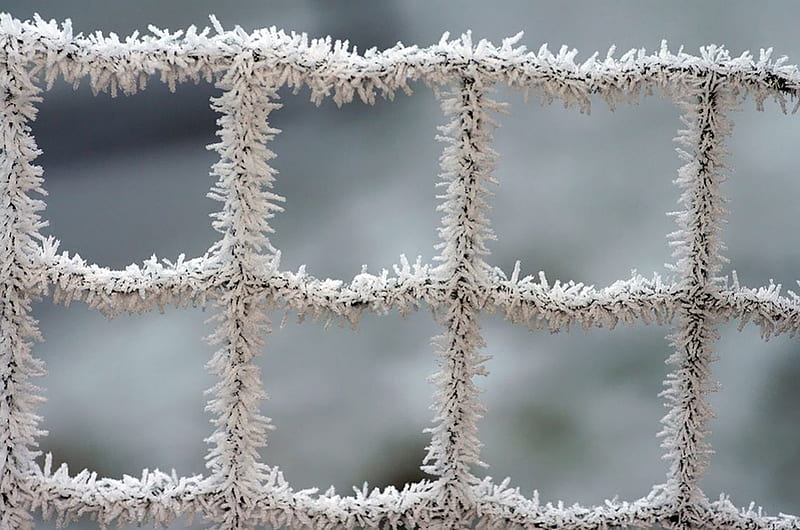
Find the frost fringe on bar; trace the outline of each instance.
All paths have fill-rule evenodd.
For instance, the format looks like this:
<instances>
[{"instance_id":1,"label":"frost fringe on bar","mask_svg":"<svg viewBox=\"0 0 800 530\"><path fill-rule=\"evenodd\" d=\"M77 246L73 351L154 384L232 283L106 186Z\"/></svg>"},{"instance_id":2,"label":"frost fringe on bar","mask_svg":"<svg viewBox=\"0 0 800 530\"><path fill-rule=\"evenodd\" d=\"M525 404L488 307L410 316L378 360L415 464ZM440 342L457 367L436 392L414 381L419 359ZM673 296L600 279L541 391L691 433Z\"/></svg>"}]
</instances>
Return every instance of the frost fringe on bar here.
<instances>
[{"instance_id":1,"label":"frost fringe on bar","mask_svg":"<svg viewBox=\"0 0 800 530\"><path fill-rule=\"evenodd\" d=\"M443 522L461 520L466 524L472 519L475 503L472 487L480 481L471 471L471 466L486 466L481 462L477 423L485 411L478 398L480 391L473 380L478 375L489 375L482 363L489 358L478 352L485 344L480 334L478 315L481 307L479 288L488 283L488 266L482 259L490 253L485 242L494 238L486 216L488 184L494 182L492 175L496 153L492 150L490 128L496 125L486 112L500 108L496 103L484 96L487 89L470 68L464 74L459 86L441 100L444 113L454 118L448 125L441 127L441 140L447 144L441 157L442 179L439 185L445 188L444 202L439 208L444 214L439 234L442 241L436 246L441 252L436 260L441 262L435 272L446 288L447 301L439 310L439 318L446 331L434 339L438 352L440 370L431 379L437 386L434 405L436 426L427 430L432 433L432 440L423 463L423 470L437 477L437 519ZM467 35L464 43L472 49Z\"/></svg>"},{"instance_id":2,"label":"frost fringe on bar","mask_svg":"<svg viewBox=\"0 0 800 530\"><path fill-rule=\"evenodd\" d=\"M36 322L30 315L32 295L36 297L38 286L33 285L26 261L37 246L39 229L45 225L38 213L44 209L44 202L30 197L30 193L44 195L42 169L32 163L40 152L32 136L28 122L35 119L39 88L34 85L19 60L18 43L9 36L0 34L0 130L2 136L0 148L0 257L0 373L0 528L31 528L33 523L30 507L33 496L30 478L38 470L34 460L38 455L36 437L45 433L38 428L37 405L43 401L31 378L44 375L44 364L31 355L32 343L41 339Z\"/></svg>"},{"instance_id":3,"label":"frost fringe on bar","mask_svg":"<svg viewBox=\"0 0 800 530\"><path fill-rule=\"evenodd\" d=\"M255 358L264 342L264 335L269 332L266 300L258 285L258 279L278 257L267 236L272 231L267 220L283 208L276 204L284 199L270 191L275 171L266 163L276 155L265 147L278 131L267 124L268 113L279 107L276 89L254 71L255 62L251 53L246 51L237 55L234 63L217 86L225 92L213 101L212 107L223 115L218 120L220 142L208 147L220 153L221 160L213 166L212 173L220 178L208 196L223 203L222 211L214 215L213 227L224 236L212 250L212 260L218 262L226 282L224 294L215 301L219 312L212 320L219 324L209 341L221 346L208 365L209 370L220 379L210 391L214 396L206 409L216 415L216 430L207 441L213 445L207 457L210 473L208 488L214 495L214 510L219 530L251 528L254 524L252 514L270 471L269 467L260 461L258 450L266 445L266 433L271 420L259 414L259 402L266 397Z\"/></svg>"},{"instance_id":4,"label":"frost fringe on bar","mask_svg":"<svg viewBox=\"0 0 800 530\"><path fill-rule=\"evenodd\" d=\"M226 31L212 16L212 27L173 32L151 27L149 35L74 35L69 22L20 21L0 13L0 98L2 230L0 340L0 440L0 528L33 529L32 509L62 525L88 515L102 527L132 523L165 526L182 514L199 515L221 528L287 527L322 528L497 528L520 527L582 530L629 527L799 530L795 516L768 517L753 505L739 510L725 495L710 503L698 484L712 450L705 439L710 411L704 394L714 389L710 372L716 323L732 319L758 324L764 337L800 330L800 296L775 284L751 289L722 277L719 230L724 201L718 187L723 178L722 141L731 131L725 113L749 96L760 107L773 98L786 113L789 100L799 101L800 72L784 58L772 59L771 50L732 57L720 47L701 48L700 57L662 47L653 55L636 49L615 57L613 49L578 63L575 49L527 51L516 36L497 45L465 35L427 47L398 45L385 51L350 49L347 43L270 29ZM637 275L600 289L573 281L548 281L545 274L522 276L519 263L509 276L488 264L488 186L494 164L488 112L500 108L485 95L498 83L589 113L593 93L612 107L660 90L683 104L687 129L678 136L686 163L676 180L683 192L674 241L677 279ZM669 467L667 482L634 501L610 500L596 507L539 502L538 492L527 498L506 479L498 483L476 473L481 464L477 423L484 412L474 377L486 374L479 324L481 311L500 311L509 321L551 331L640 323L674 324L672 366L664 394L669 408L662 435ZM174 90L182 81L214 82L223 93L211 103L221 115L212 196L223 204L213 223L222 238L203 257L150 260L115 271L59 250L59 241L40 237L42 202L28 196L42 191L41 169L31 164L38 152L27 123L34 118L40 83L50 87L59 77L75 86L86 79L95 92L135 94L156 76ZM362 270L349 281L315 277L302 266L297 272L279 271L280 252L269 243L269 221L283 199L270 191L275 175L266 144L278 132L266 122L281 88L307 89L317 105L330 96L338 105L409 93L415 80L446 93L441 105L452 121L442 129L446 146L442 158L443 216L436 266L406 259L377 275ZM218 377L208 409L214 416L206 476L183 477L145 469L139 477L101 478L86 469L71 477L65 464L53 470L51 455L35 463L39 393L29 380L44 371L30 350L39 333L29 314L30 302L44 292L58 303L83 302L108 316L212 302L217 309L212 341L220 347L208 367ZM435 479L381 490L362 486L349 495L292 489L276 466L260 459L272 423L258 411L265 394L254 360L268 331L267 307L278 307L317 320L357 324L364 311L407 313L422 306L430 307L445 329L436 340L439 361L431 442L422 467Z\"/></svg>"},{"instance_id":5,"label":"frost fringe on bar","mask_svg":"<svg viewBox=\"0 0 800 530\"><path fill-rule=\"evenodd\" d=\"M681 118L688 129L680 131L677 140L683 148L677 151L686 163L680 170L676 183L683 191L679 201L686 209L674 214L679 229L670 236L675 247L674 256L677 260L674 269L680 277L679 303L677 328L670 338L675 351L667 362L677 368L668 375L663 394L671 411L662 420L664 426L662 447L667 450L666 458L670 463L668 482L664 485L666 501L676 513L670 519L677 529L692 524L702 524L703 514L700 508L707 500L698 483L707 466L712 450L707 440L708 423L713 415L705 394L716 390L717 385L711 378L710 364L713 359L713 342L719 338L715 326L718 317L710 309L723 278L718 277L724 261L720 236L725 200L719 186L725 179L725 169L723 140L732 133L732 126L726 115L737 102L719 86L717 75L713 74L697 80L697 86L686 95L697 100L682 102L686 114ZM703 58L714 62L719 54L725 54L720 48L709 47L703 50Z\"/></svg>"}]
</instances>

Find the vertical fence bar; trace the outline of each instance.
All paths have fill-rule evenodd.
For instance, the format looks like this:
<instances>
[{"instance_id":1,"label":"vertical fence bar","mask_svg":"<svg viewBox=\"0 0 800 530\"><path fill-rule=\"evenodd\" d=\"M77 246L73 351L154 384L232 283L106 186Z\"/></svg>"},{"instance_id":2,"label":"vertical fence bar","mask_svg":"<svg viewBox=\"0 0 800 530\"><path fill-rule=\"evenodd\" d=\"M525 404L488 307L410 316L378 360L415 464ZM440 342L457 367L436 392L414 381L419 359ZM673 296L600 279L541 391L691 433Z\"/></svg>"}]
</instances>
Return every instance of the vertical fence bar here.
<instances>
[{"instance_id":1,"label":"vertical fence bar","mask_svg":"<svg viewBox=\"0 0 800 530\"><path fill-rule=\"evenodd\" d=\"M32 342L41 340L36 321L30 315L30 299L27 291L32 287L31 258L36 252L37 231L45 224L37 214L44 209L44 202L28 196L32 192L44 195L42 187L42 169L32 162L40 154L27 123L35 117L39 90L34 84L17 49L19 42L14 35L5 34L0 37L0 130L2 137L0 157L0 307L0 528L17 529L33 528L33 519L28 510L33 497L31 475L37 472L34 458L38 455L36 437L45 433L37 428L39 418L35 411L43 399L38 395L39 389L31 383L31 377L44 375L44 364L31 356Z\"/></svg>"},{"instance_id":2,"label":"vertical fence bar","mask_svg":"<svg viewBox=\"0 0 800 530\"><path fill-rule=\"evenodd\" d=\"M676 183L683 191L680 200L685 209L675 214L679 229L670 235L676 248L673 255L676 259L674 268L681 278L677 330L669 336L675 350L667 362L676 367L668 376L662 393L671 409L662 421L664 425L662 446L670 463L666 492L670 512L669 523L676 528L686 528L698 523L707 500L698 483L707 466L712 450L706 439L712 411L705 395L717 389L717 384L711 378L710 364L713 360L713 344L718 338L712 301L719 284L718 276L723 262L720 234L725 199L718 186L725 180L723 139L732 131L725 114L730 102L717 74L709 70L698 81L691 95L697 100L682 104L685 114L682 119L689 129L680 131L677 141L687 150L677 149L686 163L680 170Z\"/></svg>"},{"instance_id":3,"label":"vertical fence bar","mask_svg":"<svg viewBox=\"0 0 800 530\"><path fill-rule=\"evenodd\" d=\"M271 428L271 420L259 414L258 403L265 398L259 368L254 362L269 327L264 296L259 287L259 281L276 256L267 236L271 231L267 221L280 207L275 203L284 199L270 191L275 172L266 162L275 156L265 145L278 131L267 124L269 112L279 107L276 90L260 80L254 72L256 63L251 52L241 52L217 86L226 92L213 100L212 107L223 115L218 120L220 142L209 147L220 153L221 160L214 165L212 173L220 178L208 196L223 203L223 210L216 215L212 226L224 236L214 249L214 257L219 260L225 291L217 302L218 314L214 319L219 324L210 341L221 346L208 365L210 371L219 377L219 381L210 391L215 396L206 408L218 416L213 422L217 428L207 442L214 444L207 457L212 491L216 494L213 516L221 529L253 528L254 510L270 468L259 460L258 450L266 444L266 431Z\"/></svg>"},{"instance_id":4,"label":"vertical fence bar","mask_svg":"<svg viewBox=\"0 0 800 530\"><path fill-rule=\"evenodd\" d=\"M478 353L485 344L481 336L478 318L481 286L488 285L487 266L481 257L489 253L484 243L494 237L489 226L486 198L496 155L490 146L491 138L489 127L494 124L487 112L495 107L495 103L485 97L487 87L472 75L464 75L459 87L442 100L444 113L455 117L450 123L440 128L443 135L440 139L447 143L441 158L442 180L439 185L445 187L444 202L438 209L444 213L442 226L439 230L440 239L437 274L445 282L449 302L438 316L446 331L435 338L438 351L440 370L430 378L437 386L434 405L436 426L426 430L433 435L422 469L438 478L439 492L437 517L444 521L467 521L474 513L472 488L478 481L471 469L472 465L486 466L479 459L482 444L477 437L477 424L486 408L478 400L480 391L473 380L475 376L488 374L483 364L489 358Z\"/></svg>"}]
</instances>

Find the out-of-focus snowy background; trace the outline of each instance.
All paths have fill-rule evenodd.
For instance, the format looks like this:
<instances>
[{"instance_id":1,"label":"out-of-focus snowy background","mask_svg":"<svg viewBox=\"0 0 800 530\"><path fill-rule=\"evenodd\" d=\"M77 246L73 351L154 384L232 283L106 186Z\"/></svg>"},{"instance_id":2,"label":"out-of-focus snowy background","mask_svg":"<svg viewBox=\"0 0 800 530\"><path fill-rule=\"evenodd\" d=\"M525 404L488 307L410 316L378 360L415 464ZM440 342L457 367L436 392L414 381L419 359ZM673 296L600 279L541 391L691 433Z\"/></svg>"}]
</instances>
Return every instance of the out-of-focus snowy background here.
<instances>
[{"instance_id":1,"label":"out-of-focus snowy background","mask_svg":"<svg viewBox=\"0 0 800 530\"><path fill-rule=\"evenodd\" d=\"M500 155L492 218L497 237L489 262L509 271L520 258L524 273L602 285L629 276L632 267L644 274L663 273L670 256L665 236L675 228L665 212L677 209L678 192L671 182L680 163L672 139L681 125L673 102L652 96L610 112L600 100L588 116L500 89L495 96L511 105L495 138ZM658 396L666 371L668 327L640 326L553 335L513 326L494 315L483 319L491 376L480 381L489 410L481 425L487 473L499 480L509 475L525 493L538 488L543 499L596 504L609 497L638 498L665 478L657 434L665 410ZM570 45L586 57L597 50L658 47L662 38L695 54L704 43L724 44L735 54L768 46L800 62L799 6L789 1L764 3L692 2L465 2L183 1L163 2L0 0L0 9L19 17L71 18L76 31L114 31L122 35L153 25L175 29L208 24L207 14L214 12L228 29L237 23L248 30L271 25L312 35L348 39L362 50L397 43L430 45L445 31L496 41L524 29L527 47ZM174 95L154 79L147 90L132 97L93 96L86 85L75 91L61 83L45 95L35 127L48 191L48 232L90 261L116 268L150 257L201 256L216 238L207 217L218 205L204 196L214 179L207 174L216 157L203 147L214 141L215 117L208 104L214 86L181 85ZM413 95L369 107L357 102L340 109L329 102L316 109L306 94L283 94L284 107L272 114L272 125L284 130L270 147L276 152L277 191L287 198L286 211L274 219L274 244L282 250L284 269L306 263L314 276L350 279L366 263L373 273L398 261L401 253L431 261L439 221L435 198L440 148L433 138L444 119L430 89L418 84ZM261 408L277 425L263 456L297 487L335 485L342 493L366 481L377 487L420 479L433 388L424 379L436 369L429 337L439 332L425 309L404 320L397 315L364 318L359 331L289 318L281 329L279 313L260 362L269 399ZM204 472L205 436L211 433L203 392L214 383L203 367L213 352L204 340L210 308L120 317L110 322L78 303L66 309L46 299L34 307L46 341L34 349L47 365L43 448L75 473L86 467L113 478L158 467L188 474ZM755 328L722 325L714 371L724 387L712 397L718 416L711 425L715 455L704 485L711 498L725 490L740 505L755 499L770 512L800 513L800 416L800 348L787 336L762 343ZM743 284L754 286L773 280L791 288L799 274L797 149L800 127L771 103L762 114L750 102L734 115L735 131L729 145L732 174L725 186L731 212L724 234L729 257Z\"/></svg>"}]
</instances>

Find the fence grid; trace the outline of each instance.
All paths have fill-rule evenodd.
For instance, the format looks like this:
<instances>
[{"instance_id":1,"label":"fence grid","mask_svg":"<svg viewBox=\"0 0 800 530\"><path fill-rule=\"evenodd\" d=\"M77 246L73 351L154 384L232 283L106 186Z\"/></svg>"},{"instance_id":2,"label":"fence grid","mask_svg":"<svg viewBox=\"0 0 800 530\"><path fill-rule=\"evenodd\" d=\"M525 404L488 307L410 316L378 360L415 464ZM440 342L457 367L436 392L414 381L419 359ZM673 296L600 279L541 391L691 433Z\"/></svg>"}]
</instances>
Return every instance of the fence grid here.
<instances>
[{"instance_id":1,"label":"fence grid","mask_svg":"<svg viewBox=\"0 0 800 530\"><path fill-rule=\"evenodd\" d=\"M151 27L149 36L74 35L69 22L22 21L0 15L0 196L3 221L0 232L0 529L33 528L34 509L64 525L87 514L101 525L149 522L163 527L182 514L198 514L219 528L288 527L360 527L605 529L610 527L748 529L800 529L800 519L790 515L767 516L753 505L739 510L725 495L711 502L697 484L708 464L707 422L711 414L706 394L714 388L710 365L717 324L733 319L759 326L764 338L800 329L800 297L773 285L752 289L720 276L722 262L720 228L725 212L719 184L725 179L724 142L732 130L726 114L750 96L760 108L770 98L786 112L789 101L800 102L800 72L783 58L772 60L770 50L733 57L722 47L706 46L695 56L663 47L653 55L640 50L575 62L575 50L529 52L513 37L496 46L484 40L474 44L469 34L425 48L402 46L358 54L345 44L272 29L225 31L213 16L211 28L172 32ZM674 213L679 228L670 236L675 260L669 278L634 276L598 290L575 282L549 284L544 274L521 277L518 265L509 276L488 263L487 241L493 238L488 217L488 186L493 183L492 113L501 106L487 96L498 82L588 113L592 94L599 94L612 108L658 90L680 104L685 125L677 139L684 164L677 175L682 210ZM472 472L481 465L477 423L484 412L474 377L486 374L478 317L482 311L500 311L512 322L552 331L642 323L673 324L671 371L662 394L669 408L660 437L669 466L666 480L635 501L610 500L597 507L540 504L537 494L528 499L506 481L480 479ZM43 170L33 163L39 152L30 128L42 90L61 78L76 85L87 78L94 92L135 94L156 75L173 90L185 80L214 82L221 93L211 104L220 113L214 186L208 195L223 204L212 224L221 237L202 258L150 261L113 271L60 251L58 241L42 236ZM284 199L271 191L276 173L267 163L276 155L266 146L278 131L269 126L269 113L278 107L278 89L309 87L314 103L330 97L340 106L358 98L368 103L409 89L413 80L435 88L450 122L440 128L445 145L440 180L443 216L435 264L410 263L402 256L392 275L359 273L350 283L280 270L280 251L269 244L270 221ZM432 478L402 488L354 489L353 495L292 489L277 467L259 460L271 422L257 411L265 395L254 359L269 329L266 308L279 307L313 319L339 318L356 324L364 312L410 311L428 305L444 329L438 338L434 426L423 468ZM214 416L206 476L179 477L145 469L140 477L102 478L86 470L71 477L65 464L53 470L50 454L37 463L39 389L32 382L45 368L30 351L40 335L30 311L31 301L44 295L67 305L75 299L109 316L212 301L217 311L213 341L219 348L208 366L218 379L207 408Z\"/></svg>"}]
</instances>

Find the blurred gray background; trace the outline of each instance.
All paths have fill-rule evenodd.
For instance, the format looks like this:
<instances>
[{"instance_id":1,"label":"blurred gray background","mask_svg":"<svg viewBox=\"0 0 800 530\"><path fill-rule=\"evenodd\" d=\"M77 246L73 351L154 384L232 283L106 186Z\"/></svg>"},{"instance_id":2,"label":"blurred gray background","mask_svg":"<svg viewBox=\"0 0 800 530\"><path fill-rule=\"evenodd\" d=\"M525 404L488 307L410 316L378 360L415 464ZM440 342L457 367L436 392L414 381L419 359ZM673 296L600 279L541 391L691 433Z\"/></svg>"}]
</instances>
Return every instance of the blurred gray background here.
<instances>
[{"instance_id":1,"label":"blurred gray background","mask_svg":"<svg viewBox=\"0 0 800 530\"><path fill-rule=\"evenodd\" d=\"M499 159L492 222L498 236L489 261L509 272L519 258L524 272L603 286L636 270L643 274L665 273L664 263L671 260L665 236L675 228L665 212L677 209L678 192L672 183L680 164L672 140L681 125L673 102L654 96L612 112L599 100L589 116L500 89L495 96L511 105L495 137ZM666 469L656 437L665 408L658 397L666 372L668 327L640 326L553 335L513 326L496 315L483 318L491 375L479 381L489 410L480 428L488 474L500 480L508 475L527 494L537 488L545 501L597 503L609 497L638 498L663 479ZM362 50L401 42L425 46L437 42L443 31L499 41L524 29L528 48L574 46L584 58L597 50L658 47L662 38L695 54L704 43L724 44L735 54L767 47L800 61L799 7L793 2L549 2L187 1L157 2L0 0L0 9L19 17L71 18L76 32L100 29L125 35L151 24L172 29L208 25L207 14L215 13L227 29L238 23L248 30L271 25L312 35L348 39ZM174 95L154 79L147 90L132 97L93 96L86 85L75 91L61 83L45 95L35 127L48 192L48 232L90 261L116 268L150 257L201 256L216 238L207 216L219 206L204 196L214 180L207 173L216 156L203 148L214 141L215 115L207 105L214 86L181 85ZM397 262L401 253L431 261L439 220L435 199L440 145L434 141L435 127L445 121L430 89L416 84L414 94L370 107L356 102L339 109L328 101L317 109L305 93L283 93L284 107L271 116L272 125L284 130L271 145L280 174L275 189L287 198L286 211L274 219L274 244L283 251L283 269L306 263L312 275L349 280L366 263L374 273ZM433 389L424 379L436 369L429 338L438 332L427 309L410 316L365 317L358 331L308 322L274 315L275 328L259 361L269 399L261 408L277 425L263 456L298 488L335 485L342 494L365 481L376 487L418 480L432 412L427 409ZM155 468L189 474L204 472L205 437L212 431L203 393L214 381L203 369L213 350L204 341L210 308L118 317L110 322L78 303L66 309L46 299L34 308L46 341L34 349L50 371L40 382L46 390L41 448L75 472L87 467L111 478ZM734 324L722 326L714 369L723 389L712 397L718 417L711 424L715 456L703 486L712 499L724 490L740 506L754 499L770 512L800 513L798 344L780 336L765 344L752 326L740 333ZM729 144L733 172L724 187L731 211L724 235L730 260L744 285L764 285L771 279L792 288L800 259L796 149L800 134L795 117L785 117L773 103L760 114L750 102L732 116L736 127Z\"/></svg>"}]
</instances>

